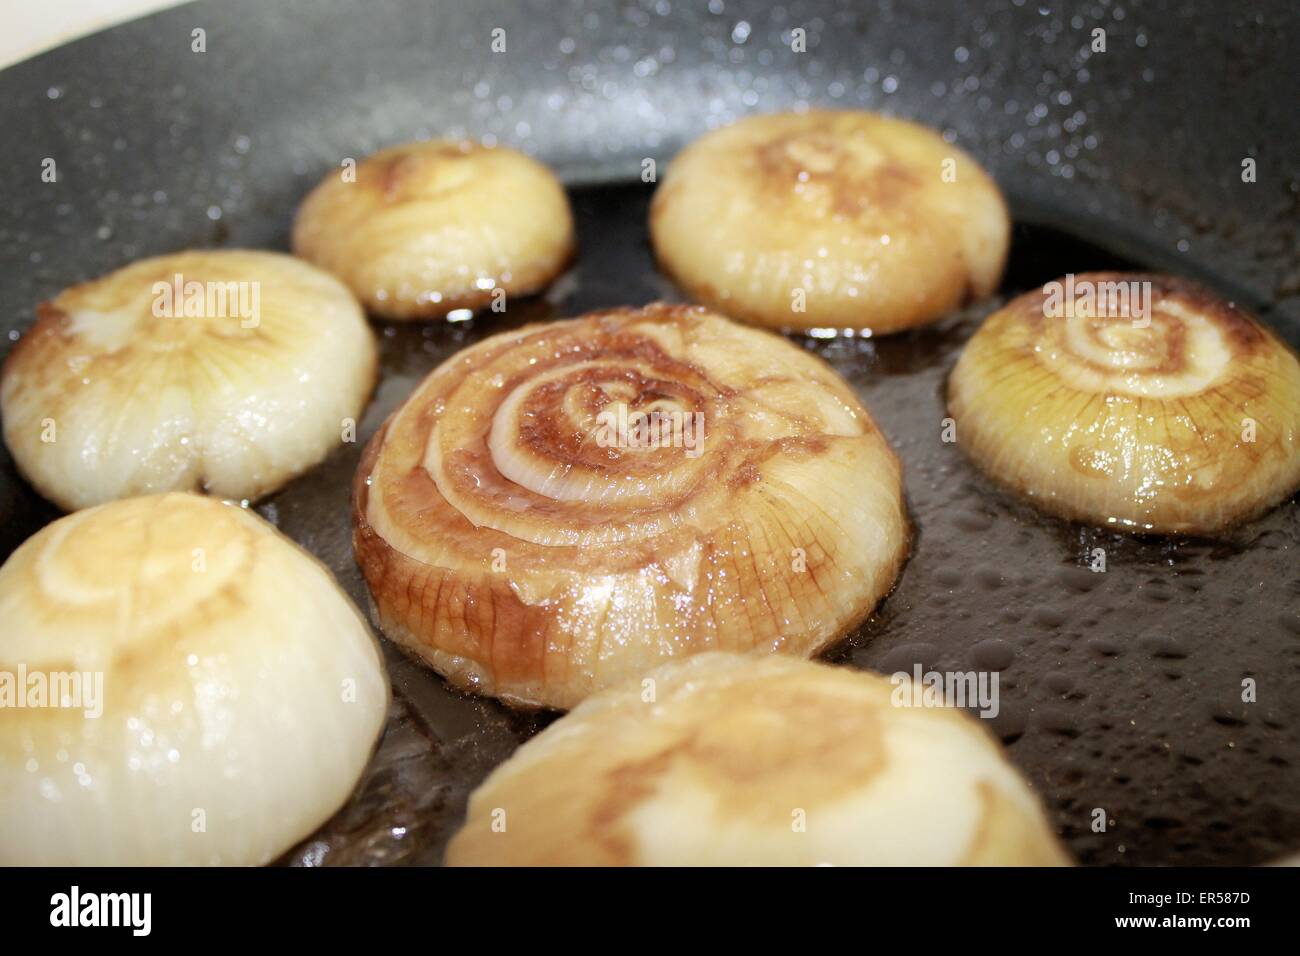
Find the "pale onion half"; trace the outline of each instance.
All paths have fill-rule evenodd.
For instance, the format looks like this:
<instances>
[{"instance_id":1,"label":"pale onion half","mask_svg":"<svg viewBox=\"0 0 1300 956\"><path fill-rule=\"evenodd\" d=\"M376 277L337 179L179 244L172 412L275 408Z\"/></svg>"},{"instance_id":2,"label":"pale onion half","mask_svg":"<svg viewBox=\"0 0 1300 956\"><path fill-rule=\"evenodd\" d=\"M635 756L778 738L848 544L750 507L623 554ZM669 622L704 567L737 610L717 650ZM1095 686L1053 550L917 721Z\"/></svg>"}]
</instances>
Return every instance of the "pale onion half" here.
<instances>
[{"instance_id":1,"label":"pale onion half","mask_svg":"<svg viewBox=\"0 0 1300 956\"><path fill-rule=\"evenodd\" d=\"M1070 862L1047 823L1039 802L977 720L952 707L901 706L895 685L880 675L782 657L759 658L711 652L665 665L650 674L590 698L523 746L472 794L466 822L447 848L450 865L793 865L927 866L1062 865Z\"/></svg>"},{"instance_id":2,"label":"pale onion half","mask_svg":"<svg viewBox=\"0 0 1300 956\"><path fill-rule=\"evenodd\" d=\"M890 589L908 548L898 459L850 388L823 362L777 336L738 325L703 309L657 305L530 327L490 338L450 358L424 381L378 433L365 452L354 486L354 547L386 634L462 687L519 703L565 708L604 687L672 658L711 649L814 655L861 621ZM599 429L600 414L622 407L684 423L680 442L664 428L657 443L612 445ZM688 449L685 423L703 421L703 443Z\"/></svg>"},{"instance_id":3,"label":"pale onion half","mask_svg":"<svg viewBox=\"0 0 1300 956\"><path fill-rule=\"evenodd\" d=\"M356 299L335 278L291 256L257 250L188 251L144 260L65 291L38 309L38 320L8 355L0 382L5 439L20 470L43 495L68 511L128 496L176 490L199 490L234 499L254 499L274 491L324 458L354 428L377 377L377 347Z\"/></svg>"},{"instance_id":4,"label":"pale onion half","mask_svg":"<svg viewBox=\"0 0 1300 956\"><path fill-rule=\"evenodd\" d=\"M293 252L341 277L375 316L401 320L430 319L507 302L501 296L523 296L541 291L563 271L575 252L574 224L565 191L556 176L541 163L515 150L463 140L433 140L392 147L327 175L302 203L293 227Z\"/></svg>"},{"instance_id":5,"label":"pale onion half","mask_svg":"<svg viewBox=\"0 0 1300 956\"><path fill-rule=\"evenodd\" d=\"M1300 485L1300 365L1294 352L1251 315L1191 281L1167 276L1130 273L1091 273L1072 277L1076 296L1097 289L1066 314L1060 298L1068 280L1023 294L988 318L967 344L948 382L948 403L959 445L987 473L1056 515L1121 531L1140 533L1209 533L1256 516L1289 497ZM1149 316L1144 317L1106 290L1127 288L1140 297L1143 286L1149 290Z\"/></svg>"},{"instance_id":6,"label":"pale onion half","mask_svg":"<svg viewBox=\"0 0 1300 956\"><path fill-rule=\"evenodd\" d=\"M655 253L662 267L696 300L736 318L776 329L855 329L887 334L934 321L972 297L982 297L997 289L1009 249L1009 212L995 183L969 155L924 126L867 112L812 111L754 116L705 135L675 157L651 205L650 224Z\"/></svg>"},{"instance_id":7,"label":"pale onion half","mask_svg":"<svg viewBox=\"0 0 1300 956\"><path fill-rule=\"evenodd\" d=\"M363 619L322 564L245 509L202 496L175 493L113 502L61 518L25 542L0 569L0 681L25 673L25 695L0 708L0 865L243 865L268 863L319 826L345 802L370 758L387 713L388 685L377 643ZM99 676L103 686L97 716L85 690L59 700L71 706L39 706L33 675L43 675L49 686L71 672Z\"/></svg>"}]
</instances>

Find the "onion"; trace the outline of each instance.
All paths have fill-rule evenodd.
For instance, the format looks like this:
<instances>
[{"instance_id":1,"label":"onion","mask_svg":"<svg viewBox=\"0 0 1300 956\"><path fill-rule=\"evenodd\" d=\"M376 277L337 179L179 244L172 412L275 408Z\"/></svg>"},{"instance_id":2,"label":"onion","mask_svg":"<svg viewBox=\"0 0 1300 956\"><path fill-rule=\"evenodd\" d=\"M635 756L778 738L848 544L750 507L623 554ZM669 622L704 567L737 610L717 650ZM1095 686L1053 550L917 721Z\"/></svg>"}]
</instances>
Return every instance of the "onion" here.
<instances>
[{"instance_id":1,"label":"onion","mask_svg":"<svg viewBox=\"0 0 1300 956\"><path fill-rule=\"evenodd\" d=\"M322 565L250 512L200 495L172 494L123 500L77 512L49 525L21 546L0 569L0 701L7 672L18 697L0 708L0 792L5 824L0 830L0 865L244 865L270 862L321 824L346 800L366 765L386 717L388 687L377 644L361 616ZM76 674L74 691L38 699L34 688L41 682L67 690Z\"/></svg>"},{"instance_id":2,"label":"onion","mask_svg":"<svg viewBox=\"0 0 1300 956\"><path fill-rule=\"evenodd\" d=\"M878 675L780 657L758 658L711 652L665 665L651 674L590 698L523 746L472 794L465 824L449 844L446 859L452 865L1057 865L1069 863L1035 798L979 723L955 708L895 706L896 688Z\"/></svg>"},{"instance_id":3,"label":"onion","mask_svg":"<svg viewBox=\"0 0 1300 956\"><path fill-rule=\"evenodd\" d=\"M968 342L949 380L948 401L959 444L983 470L1053 514L1122 531L1191 534L1212 532L1258 515L1291 495L1300 484L1300 362L1281 340L1249 314L1188 280L1158 275L1099 273L1072 276L1021 296L991 316Z\"/></svg>"},{"instance_id":4,"label":"onion","mask_svg":"<svg viewBox=\"0 0 1300 956\"><path fill-rule=\"evenodd\" d=\"M790 329L859 329L884 334L931 322L972 296L986 296L998 287L1008 249L1010 229L1006 206L996 186L970 156L922 126L869 113L812 111L751 117L701 138L676 157L653 200L650 229L660 265L695 299L736 318L770 327Z\"/></svg>"},{"instance_id":5,"label":"onion","mask_svg":"<svg viewBox=\"0 0 1300 956\"><path fill-rule=\"evenodd\" d=\"M575 250L573 218L562 185L544 165L514 150L465 141L437 140L388 148L354 166L330 173L304 200L293 228L293 252L339 276L374 314L391 319L428 319L491 305L499 311L505 307L505 297L540 292L564 270Z\"/></svg>"},{"instance_id":6,"label":"onion","mask_svg":"<svg viewBox=\"0 0 1300 956\"><path fill-rule=\"evenodd\" d=\"M365 452L354 486L355 549L386 634L463 687L518 703L567 708L592 692L672 657L718 648L814 655L860 622L889 590L905 556L908 535L898 461L854 393L824 363L776 336L739 326L704 310L660 305L607 312L492 337L454 356L431 374L384 426Z\"/></svg>"},{"instance_id":7,"label":"onion","mask_svg":"<svg viewBox=\"0 0 1300 956\"><path fill-rule=\"evenodd\" d=\"M20 469L42 494L67 511L133 495L174 490L203 490L234 499L253 499L272 492L325 457L355 425L377 376L375 340L354 297L332 277L288 255L249 251L194 251L143 260L96 280L69 289L40 307L38 320L11 352L0 380L5 439Z\"/></svg>"}]
</instances>

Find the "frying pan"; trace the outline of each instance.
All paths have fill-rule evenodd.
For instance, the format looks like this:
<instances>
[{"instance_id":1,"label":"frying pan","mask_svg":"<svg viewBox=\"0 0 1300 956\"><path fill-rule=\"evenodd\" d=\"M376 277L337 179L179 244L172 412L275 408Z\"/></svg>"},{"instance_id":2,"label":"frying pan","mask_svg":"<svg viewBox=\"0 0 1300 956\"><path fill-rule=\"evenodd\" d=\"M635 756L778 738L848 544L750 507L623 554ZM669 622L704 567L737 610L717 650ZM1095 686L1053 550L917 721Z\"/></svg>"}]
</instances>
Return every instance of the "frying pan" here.
<instances>
[{"instance_id":1,"label":"frying pan","mask_svg":"<svg viewBox=\"0 0 1300 956\"><path fill-rule=\"evenodd\" d=\"M1215 539L1126 538L1045 518L997 491L939 438L942 382L966 336L1001 298L1073 270L1138 267L1190 275L1255 310L1295 345L1300 338L1300 115L1295 108L1300 18L1286 0L1227 5L1210 2L876 3L489 0L386 3L232 0L179 7L60 48L1 72L0 317L10 344L33 319L35 304L67 286L145 256L196 246L286 247L294 206L322 174L386 144L435 135L486 137L532 152L557 170L571 189L583 249L573 270L545 296L463 325L378 326L385 374L353 444L256 508L324 560L362 607L367 599L349 547L348 484L362 444L426 371L461 347L513 324L681 295L655 270L646 240L644 158L663 166L685 142L744 113L814 106L874 109L921 120L978 156L1007 192L1016 221L1009 273L999 298L973 305L932 329L885 339L804 340L852 382L902 456L917 543L897 589L865 626L831 655L833 661L881 670L992 668L1001 672L1001 714L991 723L1079 861L1094 864L1257 864L1300 848L1300 511L1294 499L1259 521ZM282 861L306 865L438 862L474 785L553 716L520 712L460 694L386 644L395 697L382 745L351 802ZM0 556L56 516L0 455ZM1095 547L1107 549L1107 572L1091 573L1084 562ZM58 182L40 181L44 158L57 160ZM1258 682L1258 701L1242 702L1242 679ZM205 30L206 53L190 49L194 29ZM806 53L790 49L793 29L804 30ZM506 52L490 50L495 28L505 30Z\"/></svg>"}]
</instances>

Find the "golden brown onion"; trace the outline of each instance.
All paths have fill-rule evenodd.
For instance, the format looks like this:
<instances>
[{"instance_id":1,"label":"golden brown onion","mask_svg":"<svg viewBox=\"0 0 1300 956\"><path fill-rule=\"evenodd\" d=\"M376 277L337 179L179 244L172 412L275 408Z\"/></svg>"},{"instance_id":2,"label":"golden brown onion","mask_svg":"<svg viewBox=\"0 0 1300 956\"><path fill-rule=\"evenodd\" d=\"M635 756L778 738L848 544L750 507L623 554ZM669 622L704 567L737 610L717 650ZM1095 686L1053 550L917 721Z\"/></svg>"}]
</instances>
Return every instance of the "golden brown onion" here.
<instances>
[{"instance_id":1,"label":"golden brown onion","mask_svg":"<svg viewBox=\"0 0 1300 956\"><path fill-rule=\"evenodd\" d=\"M1023 295L992 315L969 341L949 380L948 401L959 444L985 471L1049 511L1068 518L1131 532L1204 533L1256 516L1291 495L1300 484L1300 363L1285 343L1251 316L1190 281L1161 275L1097 273L1070 277Z\"/></svg>"},{"instance_id":2,"label":"golden brown onion","mask_svg":"<svg viewBox=\"0 0 1300 956\"><path fill-rule=\"evenodd\" d=\"M484 307L501 295L527 295L540 291L559 275L573 255L575 244L572 216L562 185L544 165L514 150L466 141L436 140L391 147L369 157L355 167L353 180L346 170L329 174L305 199L297 215L292 238L293 252L339 276L374 314L391 319L427 319Z\"/></svg>"},{"instance_id":3,"label":"golden brown onion","mask_svg":"<svg viewBox=\"0 0 1300 956\"><path fill-rule=\"evenodd\" d=\"M977 721L954 708L895 706L895 687L878 675L786 658L709 653L664 665L646 677L594 696L524 745L471 795L467 820L448 847L447 862L453 865L1059 865L1069 862L1049 828L1038 802Z\"/></svg>"},{"instance_id":4,"label":"golden brown onion","mask_svg":"<svg viewBox=\"0 0 1300 956\"><path fill-rule=\"evenodd\" d=\"M389 690L377 643L361 616L322 565L249 511L202 496L175 493L113 502L63 517L29 539L0 568L0 766L0 865L251 865L269 862L320 825L347 799L370 757L385 718ZM5 700L5 680L19 697Z\"/></svg>"},{"instance_id":5,"label":"golden brown onion","mask_svg":"<svg viewBox=\"0 0 1300 956\"><path fill-rule=\"evenodd\" d=\"M734 317L769 327L792 329L868 329L879 335L931 322L972 296L989 295L999 284L1009 243L1009 215L996 185L968 155L923 126L870 113L812 111L751 117L709 134L686 148L673 162L651 206L651 232L658 261L693 298Z\"/></svg>"},{"instance_id":6,"label":"golden brown onion","mask_svg":"<svg viewBox=\"0 0 1300 956\"><path fill-rule=\"evenodd\" d=\"M289 255L232 250L185 252L143 260L91 282L72 287L40 307L38 320L11 352L0 379L5 439L19 468L43 495L68 511L131 495L174 490L202 490L233 499L253 499L269 493L323 459L360 415L377 375L377 349L366 320L354 297L333 277Z\"/></svg>"},{"instance_id":7,"label":"golden brown onion","mask_svg":"<svg viewBox=\"0 0 1300 956\"><path fill-rule=\"evenodd\" d=\"M449 359L423 382L370 443L358 472L354 492L355 548L386 634L462 687L522 703L566 708L599 689L669 658L714 648L812 655L858 623L889 590L907 549L898 460L852 391L824 363L774 335L750 330L701 309L657 305L537 326L489 338ZM658 411L659 437L632 428L626 442L601 422Z\"/></svg>"}]
</instances>

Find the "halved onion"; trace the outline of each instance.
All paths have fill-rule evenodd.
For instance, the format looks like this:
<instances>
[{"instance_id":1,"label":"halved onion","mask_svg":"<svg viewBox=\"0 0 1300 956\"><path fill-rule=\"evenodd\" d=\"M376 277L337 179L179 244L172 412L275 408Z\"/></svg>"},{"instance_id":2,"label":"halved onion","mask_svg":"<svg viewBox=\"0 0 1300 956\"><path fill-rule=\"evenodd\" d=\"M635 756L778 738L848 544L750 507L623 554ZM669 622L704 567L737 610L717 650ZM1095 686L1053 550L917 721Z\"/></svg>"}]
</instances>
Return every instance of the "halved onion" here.
<instances>
[{"instance_id":1,"label":"halved onion","mask_svg":"<svg viewBox=\"0 0 1300 956\"><path fill-rule=\"evenodd\" d=\"M686 148L673 162L651 205L651 232L659 263L693 298L731 316L769 327L791 329L854 329L888 333L932 322L967 299L992 293L1000 281L1009 243L1009 217L998 187L970 156L923 126L870 113L813 111L750 117L707 135Z\"/></svg>"},{"instance_id":2,"label":"halved onion","mask_svg":"<svg viewBox=\"0 0 1300 956\"><path fill-rule=\"evenodd\" d=\"M375 340L355 299L335 278L289 255L255 251L190 251L143 260L93 281L70 288L40 307L38 321L11 351L0 380L5 439L19 468L41 493L67 511L123 497L172 490L202 490L233 499L253 499L272 492L325 457L355 425L378 375Z\"/></svg>"},{"instance_id":3,"label":"halved onion","mask_svg":"<svg viewBox=\"0 0 1300 956\"><path fill-rule=\"evenodd\" d=\"M355 549L386 633L460 686L520 703L567 708L592 692L672 657L718 648L814 655L863 619L890 588L906 552L908 534L897 458L849 387L821 361L776 336L739 326L700 308L659 306L611 311L494 336L449 359L426 379L376 436L363 456L354 489ZM659 421L657 436L634 426Z\"/></svg>"},{"instance_id":4,"label":"halved onion","mask_svg":"<svg viewBox=\"0 0 1300 956\"><path fill-rule=\"evenodd\" d=\"M991 316L969 341L948 382L948 401L959 445L988 473L1054 514L1123 531L1167 533L1207 533L1258 515L1291 495L1300 485L1300 362L1285 344L1251 315L1190 281L1162 275L1096 273L1067 278L1021 296Z\"/></svg>"},{"instance_id":5,"label":"halved onion","mask_svg":"<svg viewBox=\"0 0 1300 956\"><path fill-rule=\"evenodd\" d=\"M375 315L391 319L428 319L491 305L500 295L528 295L542 290L561 273L573 255L575 244L572 215L562 186L552 172L533 159L506 147L487 147L471 141L435 140L387 148L365 159L352 170L333 171L307 196L298 212L292 235L293 252L339 276Z\"/></svg>"},{"instance_id":6,"label":"halved onion","mask_svg":"<svg viewBox=\"0 0 1300 956\"><path fill-rule=\"evenodd\" d=\"M7 865L240 865L268 863L321 824L347 799L369 759L387 711L388 686L377 643L361 616L322 565L249 511L200 495L172 494L128 499L77 512L48 526L22 545L0 569L0 657L15 694L0 711L0 863Z\"/></svg>"},{"instance_id":7,"label":"halved onion","mask_svg":"<svg viewBox=\"0 0 1300 956\"><path fill-rule=\"evenodd\" d=\"M523 746L472 794L466 822L447 848L447 863L454 865L1057 865L1069 863L1033 795L978 722L952 707L896 707L894 686L879 675L786 658L710 653L665 665L648 675L592 697Z\"/></svg>"}]
</instances>

